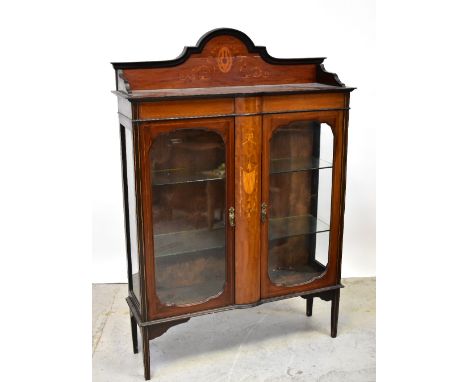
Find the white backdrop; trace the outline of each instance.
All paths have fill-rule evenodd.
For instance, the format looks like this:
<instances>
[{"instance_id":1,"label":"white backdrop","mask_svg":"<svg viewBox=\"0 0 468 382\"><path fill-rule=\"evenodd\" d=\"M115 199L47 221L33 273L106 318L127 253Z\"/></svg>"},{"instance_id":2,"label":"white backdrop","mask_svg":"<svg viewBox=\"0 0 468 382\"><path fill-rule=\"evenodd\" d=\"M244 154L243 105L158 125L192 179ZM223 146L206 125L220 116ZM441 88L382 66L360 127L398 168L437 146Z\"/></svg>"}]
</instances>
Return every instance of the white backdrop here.
<instances>
[{"instance_id":1,"label":"white backdrop","mask_svg":"<svg viewBox=\"0 0 468 382\"><path fill-rule=\"evenodd\" d=\"M352 1L295 2L293 6L285 7L283 3L273 3L236 2L236 6L219 13L219 2L188 2L182 6L150 2L128 8L124 18L117 4L107 9L107 18L100 20L100 27L93 30L94 36L88 42L87 80L90 84L90 99L83 101L83 107L90 103L88 110L92 112L92 188L93 210L92 220L93 248L93 282L126 282L126 277L119 139L116 97L109 92L114 89L114 74L110 61L139 61L172 59L179 55L185 45L194 45L203 34L214 28L229 27L243 31L258 45L265 45L271 55L282 58L297 57L329 57L325 62L326 70L338 73L344 84L359 88L351 94L351 102L348 159L348 175L343 256L343 277L375 276L375 80L375 6L372 0Z\"/></svg>"},{"instance_id":2,"label":"white backdrop","mask_svg":"<svg viewBox=\"0 0 468 382\"><path fill-rule=\"evenodd\" d=\"M0 165L3 183L0 192L1 251L4 271L1 278L4 304L12 314L2 314L2 342L11 355L0 371L3 381L17 380L19 371L24 371L24 344L32 341L42 349L26 361L34 376L51 381L83 382L90 379L91 281L125 281L125 267L116 102L109 90L114 86L110 61L170 59L179 54L183 45L194 44L200 35L213 28L225 26L240 29L276 56L328 56L326 68L338 72L345 83L359 88L352 94L349 145L348 187L344 252L344 276L374 274L374 134L378 135L379 251L378 326L379 338L378 381L413 380L462 380L466 373L467 311L466 306L466 217L468 213L466 98L468 56L465 47L467 3L463 2L378 1L378 44L374 60L374 3L368 0L246 1L128 1L114 0L67 2L55 0L0 2L2 49L2 93L2 138L0 142ZM379 82L378 103L376 99L374 67L378 67ZM32 325L41 330L29 331L10 329ZM91 247L95 273L90 275Z\"/></svg>"}]
</instances>

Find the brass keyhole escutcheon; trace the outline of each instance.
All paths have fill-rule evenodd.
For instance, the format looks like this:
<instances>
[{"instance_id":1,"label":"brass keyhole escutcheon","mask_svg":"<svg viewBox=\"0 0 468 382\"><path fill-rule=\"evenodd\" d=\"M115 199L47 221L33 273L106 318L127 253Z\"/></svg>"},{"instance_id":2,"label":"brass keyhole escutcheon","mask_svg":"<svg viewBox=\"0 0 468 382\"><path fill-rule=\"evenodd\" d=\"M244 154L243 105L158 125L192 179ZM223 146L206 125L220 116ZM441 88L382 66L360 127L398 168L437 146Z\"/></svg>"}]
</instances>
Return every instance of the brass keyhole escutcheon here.
<instances>
[{"instance_id":1,"label":"brass keyhole escutcheon","mask_svg":"<svg viewBox=\"0 0 468 382\"><path fill-rule=\"evenodd\" d=\"M229 222L231 227L235 227L235 211L234 207L230 207L229 210Z\"/></svg>"},{"instance_id":2,"label":"brass keyhole escutcheon","mask_svg":"<svg viewBox=\"0 0 468 382\"><path fill-rule=\"evenodd\" d=\"M262 203L261 206L261 221L264 222L266 221L267 215L267 205L266 203Z\"/></svg>"}]
</instances>

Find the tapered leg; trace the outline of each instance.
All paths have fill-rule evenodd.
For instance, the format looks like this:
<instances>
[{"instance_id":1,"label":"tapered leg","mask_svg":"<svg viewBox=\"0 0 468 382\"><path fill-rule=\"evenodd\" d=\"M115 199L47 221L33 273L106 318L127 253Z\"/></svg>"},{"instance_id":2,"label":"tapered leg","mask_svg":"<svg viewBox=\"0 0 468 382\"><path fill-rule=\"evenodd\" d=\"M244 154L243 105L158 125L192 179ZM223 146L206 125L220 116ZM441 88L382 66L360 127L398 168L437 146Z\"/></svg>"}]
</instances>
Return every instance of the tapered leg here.
<instances>
[{"instance_id":1,"label":"tapered leg","mask_svg":"<svg viewBox=\"0 0 468 382\"><path fill-rule=\"evenodd\" d=\"M306 316L308 317L312 316L313 302L313 297L306 299Z\"/></svg>"},{"instance_id":2,"label":"tapered leg","mask_svg":"<svg viewBox=\"0 0 468 382\"><path fill-rule=\"evenodd\" d=\"M336 338L337 334L337 329L339 310L340 290L341 289L337 289L334 294L333 299L332 297L331 318L331 336L332 338Z\"/></svg>"},{"instance_id":3,"label":"tapered leg","mask_svg":"<svg viewBox=\"0 0 468 382\"><path fill-rule=\"evenodd\" d=\"M133 350L134 354L137 354L138 352L138 343L137 328L137 324L136 319L132 316L134 315L130 314L131 326L132 341L133 345Z\"/></svg>"},{"instance_id":4,"label":"tapered leg","mask_svg":"<svg viewBox=\"0 0 468 382\"><path fill-rule=\"evenodd\" d=\"M144 375L145 380L149 380L150 378L150 360L149 339L149 335L148 328L146 327L141 327L142 344L143 352Z\"/></svg>"}]
</instances>

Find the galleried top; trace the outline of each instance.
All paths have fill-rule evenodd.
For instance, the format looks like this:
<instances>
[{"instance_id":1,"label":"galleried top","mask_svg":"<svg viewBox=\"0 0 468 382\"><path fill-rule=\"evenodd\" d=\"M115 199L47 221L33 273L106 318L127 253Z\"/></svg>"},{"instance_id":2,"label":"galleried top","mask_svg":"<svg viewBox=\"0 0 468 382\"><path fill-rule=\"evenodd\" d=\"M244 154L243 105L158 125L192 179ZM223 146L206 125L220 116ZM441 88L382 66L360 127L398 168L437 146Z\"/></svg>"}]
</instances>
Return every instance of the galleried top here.
<instances>
[{"instance_id":1,"label":"galleried top","mask_svg":"<svg viewBox=\"0 0 468 382\"><path fill-rule=\"evenodd\" d=\"M185 47L181 55L176 59L167 61L112 63L116 73L117 94L129 99L151 98L229 94L287 93L316 92L334 92L353 91L339 80L337 75L326 71L323 65L324 58L281 59L270 56L264 46L256 46L247 35L235 29L222 28L213 30L202 36L195 47Z\"/></svg>"}]
</instances>

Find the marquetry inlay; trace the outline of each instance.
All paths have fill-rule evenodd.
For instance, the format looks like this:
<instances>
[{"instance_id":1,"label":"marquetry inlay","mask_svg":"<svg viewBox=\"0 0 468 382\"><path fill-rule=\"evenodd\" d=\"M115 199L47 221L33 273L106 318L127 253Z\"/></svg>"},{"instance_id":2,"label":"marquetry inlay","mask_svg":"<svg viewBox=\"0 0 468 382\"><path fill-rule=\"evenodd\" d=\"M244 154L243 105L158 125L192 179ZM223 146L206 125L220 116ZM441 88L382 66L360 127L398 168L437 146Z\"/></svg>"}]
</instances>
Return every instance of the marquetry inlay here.
<instances>
[{"instance_id":1,"label":"marquetry inlay","mask_svg":"<svg viewBox=\"0 0 468 382\"><path fill-rule=\"evenodd\" d=\"M246 125L245 139L242 143L243 151L247 156L246 164L240 166L241 179L241 187L245 193L241 206L245 211L247 217L250 217L258 205L258 192L253 192L258 190L258 164L257 155L258 151L257 144L254 139L254 132L252 126Z\"/></svg>"},{"instance_id":2,"label":"marquetry inlay","mask_svg":"<svg viewBox=\"0 0 468 382\"><path fill-rule=\"evenodd\" d=\"M217 60L218 67L220 71L224 73L228 73L231 69L233 61L232 55L228 47L222 46L218 53Z\"/></svg>"}]
</instances>

